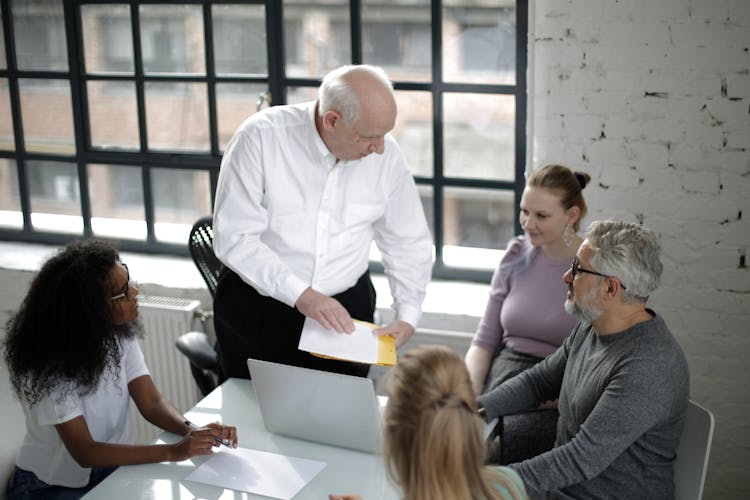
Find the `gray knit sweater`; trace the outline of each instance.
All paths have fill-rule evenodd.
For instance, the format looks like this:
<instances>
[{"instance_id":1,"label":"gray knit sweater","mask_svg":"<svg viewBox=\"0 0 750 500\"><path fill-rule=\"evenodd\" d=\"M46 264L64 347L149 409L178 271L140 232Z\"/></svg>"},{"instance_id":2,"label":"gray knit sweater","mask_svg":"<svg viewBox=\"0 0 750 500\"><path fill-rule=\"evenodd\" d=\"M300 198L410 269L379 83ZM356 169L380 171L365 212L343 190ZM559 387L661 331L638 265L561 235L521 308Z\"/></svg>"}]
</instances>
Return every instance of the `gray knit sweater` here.
<instances>
[{"instance_id":1,"label":"gray knit sweater","mask_svg":"<svg viewBox=\"0 0 750 500\"><path fill-rule=\"evenodd\" d=\"M660 316L656 315L653 319L614 335L598 336L590 324L582 321L558 350L536 366L509 380L495 390L478 398L490 418L514 413L559 397L559 418L555 448L541 455L510 466L519 473L533 498L674 499L673 466L675 452L682 429L689 391L688 367L683 352Z\"/></svg>"}]
</instances>

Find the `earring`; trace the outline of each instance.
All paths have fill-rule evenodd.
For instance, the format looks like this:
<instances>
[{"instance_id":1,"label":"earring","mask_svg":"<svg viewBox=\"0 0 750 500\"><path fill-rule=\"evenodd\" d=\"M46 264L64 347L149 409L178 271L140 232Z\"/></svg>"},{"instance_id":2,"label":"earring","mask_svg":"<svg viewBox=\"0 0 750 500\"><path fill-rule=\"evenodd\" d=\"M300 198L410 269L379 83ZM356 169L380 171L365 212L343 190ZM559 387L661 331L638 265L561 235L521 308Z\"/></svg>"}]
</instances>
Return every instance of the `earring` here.
<instances>
[{"instance_id":1,"label":"earring","mask_svg":"<svg viewBox=\"0 0 750 500\"><path fill-rule=\"evenodd\" d=\"M568 223L566 226L562 237L564 243L568 248L573 242L575 234L572 225Z\"/></svg>"}]
</instances>

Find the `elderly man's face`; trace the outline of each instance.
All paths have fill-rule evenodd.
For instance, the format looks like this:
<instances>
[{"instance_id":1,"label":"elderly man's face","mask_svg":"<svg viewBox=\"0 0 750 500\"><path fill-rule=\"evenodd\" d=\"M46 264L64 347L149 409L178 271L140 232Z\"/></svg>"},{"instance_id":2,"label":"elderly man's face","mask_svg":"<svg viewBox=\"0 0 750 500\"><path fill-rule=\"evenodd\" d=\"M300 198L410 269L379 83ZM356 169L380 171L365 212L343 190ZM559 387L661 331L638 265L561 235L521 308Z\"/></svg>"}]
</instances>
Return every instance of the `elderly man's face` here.
<instances>
[{"instance_id":1,"label":"elderly man's face","mask_svg":"<svg viewBox=\"0 0 750 500\"><path fill-rule=\"evenodd\" d=\"M335 128L335 139L331 145L331 151L339 160L349 161L361 159L373 153L382 154L384 150L385 135L390 131L393 125L380 125L371 120L366 117L362 118L352 123L346 123L342 120L338 121Z\"/></svg>"},{"instance_id":2,"label":"elderly man's face","mask_svg":"<svg viewBox=\"0 0 750 500\"><path fill-rule=\"evenodd\" d=\"M564 274L563 279L569 288L564 306L566 312L590 323L597 319L602 312L599 302L600 287L602 278L589 272L579 270L574 273L573 269L581 269L593 272L590 263L592 251L585 240L578 252L572 268Z\"/></svg>"}]
</instances>

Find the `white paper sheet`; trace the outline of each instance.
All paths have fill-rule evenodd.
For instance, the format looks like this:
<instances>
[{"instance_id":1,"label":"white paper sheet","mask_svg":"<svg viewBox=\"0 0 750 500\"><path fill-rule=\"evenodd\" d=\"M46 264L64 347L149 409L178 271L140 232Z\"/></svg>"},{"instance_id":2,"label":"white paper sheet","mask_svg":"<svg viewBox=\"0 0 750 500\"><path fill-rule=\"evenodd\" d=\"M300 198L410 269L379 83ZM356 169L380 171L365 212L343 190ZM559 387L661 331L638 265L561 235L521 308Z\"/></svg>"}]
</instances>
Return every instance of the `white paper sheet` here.
<instances>
[{"instance_id":1,"label":"white paper sheet","mask_svg":"<svg viewBox=\"0 0 750 500\"><path fill-rule=\"evenodd\" d=\"M214 456L199 466L185 478L187 480L270 497L287 500L293 497L322 470L327 466L324 462L288 456L243 448L231 449L222 447Z\"/></svg>"},{"instance_id":2,"label":"white paper sheet","mask_svg":"<svg viewBox=\"0 0 750 500\"><path fill-rule=\"evenodd\" d=\"M338 333L334 330L328 330L324 328L316 321L310 318L306 318L301 335L298 348L308 352L365 363L373 364L378 361L378 336L373 334L373 327L358 321L354 321L355 331L351 334Z\"/></svg>"}]
</instances>

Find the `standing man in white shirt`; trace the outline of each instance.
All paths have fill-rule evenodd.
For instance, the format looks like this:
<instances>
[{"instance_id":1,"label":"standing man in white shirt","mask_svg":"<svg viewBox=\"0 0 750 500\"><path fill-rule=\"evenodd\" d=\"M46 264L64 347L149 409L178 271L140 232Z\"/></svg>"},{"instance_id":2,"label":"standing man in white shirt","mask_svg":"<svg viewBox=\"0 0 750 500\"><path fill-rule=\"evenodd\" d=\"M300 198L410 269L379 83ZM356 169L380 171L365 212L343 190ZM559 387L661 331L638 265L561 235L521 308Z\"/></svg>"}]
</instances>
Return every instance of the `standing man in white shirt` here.
<instances>
[{"instance_id":1,"label":"standing man in white shirt","mask_svg":"<svg viewBox=\"0 0 750 500\"><path fill-rule=\"evenodd\" d=\"M432 266L432 240L414 181L399 147L389 132L394 128L397 108L391 82L380 68L362 65L337 68L325 77L314 102L268 108L248 118L235 133L224 154L218 183L213 221L215 252L226 268L219 281L214 302L217 349L223 377L249 377L245 360L249 357L335 372L366 376L369 366L320 358L296 349L306 316L343 335L354 331L353 318L372 322L375 308L375 291L368 273L370 244L375 241L380 251L394 301L395 320L375 333L392 335L399 347L415 332Z\"/></svg>"}]
</instances>

